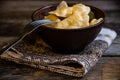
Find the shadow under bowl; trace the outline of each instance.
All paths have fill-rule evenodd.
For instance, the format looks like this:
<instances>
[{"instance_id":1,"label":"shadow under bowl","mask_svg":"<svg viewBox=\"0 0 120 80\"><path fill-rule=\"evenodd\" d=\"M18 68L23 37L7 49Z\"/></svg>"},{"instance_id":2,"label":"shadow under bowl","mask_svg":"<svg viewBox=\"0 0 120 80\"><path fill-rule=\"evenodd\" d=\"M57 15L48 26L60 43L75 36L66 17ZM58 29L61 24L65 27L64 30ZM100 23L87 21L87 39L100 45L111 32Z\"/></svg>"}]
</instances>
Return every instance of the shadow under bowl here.
<instances>
[{"instance_id":1,"label":"shadow under bowl","mask_svg":"<svg viewBox=\"0 0 120 80\"><path fill-rule=\"evenodd\" d=\"M56 51L58 51L64 53L76 53L84 49L85 47L86 46L94 40L100 31L103 25L105 20L105 16L103 11L95 7L87 5L91 8L91 11L95 14L95 18L102 18L104 19L100 22L94 25L89 27L89 26L84 28L72 29L58 29L44 26L40 26L38 32L39 30L39 34L45 42L49 45ZM55 5L51 5L40 8L33 12L32 17L32 19L33 21L43 19L44 17L44 16L48 15L48 12L56 9L56 8L58 4L53 4ZM70 4L68 5L74 5L74 3Z\"/></svg>"}]
</instances>

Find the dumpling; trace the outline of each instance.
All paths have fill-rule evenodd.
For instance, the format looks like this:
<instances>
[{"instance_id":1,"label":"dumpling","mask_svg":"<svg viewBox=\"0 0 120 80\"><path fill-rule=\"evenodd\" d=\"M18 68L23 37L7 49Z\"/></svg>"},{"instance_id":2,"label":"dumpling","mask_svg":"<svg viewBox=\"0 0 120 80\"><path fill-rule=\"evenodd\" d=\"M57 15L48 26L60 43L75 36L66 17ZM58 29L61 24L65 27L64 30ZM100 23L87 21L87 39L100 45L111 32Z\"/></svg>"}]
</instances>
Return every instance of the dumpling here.
<instances>
[{"instance_id":1,"label":"dumpling","mask_svg":"<svg viewBox=\"0 0 120 80\"><path fill-rule=\"evenodd\" d=\"M102 18L98 18L100 19L92 19L90 23L90 27L91 26L98 23L102 20L104 19Z\"/></svg>"},{"instance_id":2,"label":"dumpling","mask_svg":"<svg viewBox=\"0 0 120 80\"><path fill-rule=\"evenodd\" d=\"M55 11L52 11L48 13L51 14L55 15L59 17L67 17L71 15L72 14L72 10L73 8L72 7L68 7L67 3L64 1L62 1Z\"/></svg>"},{"instance_id":3,"label":"dumpling","mask_svg":"<svg viewBox=\"0 0 120 80\"><path fill-rule=\"evenodd\" d=\"M52 15L45 16L45 18L43 19L49 20L56 21L54 22L59 22L60 20L57 16L50 14Z\"/></svg>"},{"instance_id":4,"label":"dumpling","mask_svg":"<svg viewBox=\"0 0 120 80\"><path fill-rule=\"evenodd\" d=\"M70 14L72 15L68 17L61 21L55 25L55 28L62 28L66 29L70 28L68 29L73 28L81 28L89 26L89 15L88 15L90 11L90 8L82 4L77 4L73 6L73 11L72 9L73 14Z\"/></svg>"},{"instance_id":5,"label":"dumpling","mask_svg":"<svg viewBox=\"0 0 120 80\"><path fill-rule=\"evenodd\" d=\"M93 19L95 18L94 13L93 14L89 6L87 6L83 4L76 4L72 6L69 7L65 1L62 1L59 5L56 10L52 11L50 11L48 16L45 16L44 20L45 19L51 20L57 22L54 24L50 24L45 26L50 26L55 28L64 29L69 29L78 28L82 28L90 26L100 22L103 18L97 19Z\"/></svg>"},{"instance_id":6,"label":"dumpling","mask_svg":"<svg viewBox=\"0 0 120 80\"><path fill-rule=\"evenodd\" d=\"M64 29L78 28L80 28L84 27L89 26L89 22L85 22L87 21L83 18L85 17L89 17L86 15L80 14L82 15L78 14L74 14L69 17L59 22L55 25L55 28Z\"/></svg>"},{"instance_id":7,"label":"dumpling","mask_svg":"<svg viewBox=\"0 0 120 80\"><path fill-rule=\"evenodd\" d=\"M88 15L90 12L90 7L86 6L82 4L75 4L77 5L73 5L73 14L76 13L83 13Z\"/></svg>"}]
</instances>

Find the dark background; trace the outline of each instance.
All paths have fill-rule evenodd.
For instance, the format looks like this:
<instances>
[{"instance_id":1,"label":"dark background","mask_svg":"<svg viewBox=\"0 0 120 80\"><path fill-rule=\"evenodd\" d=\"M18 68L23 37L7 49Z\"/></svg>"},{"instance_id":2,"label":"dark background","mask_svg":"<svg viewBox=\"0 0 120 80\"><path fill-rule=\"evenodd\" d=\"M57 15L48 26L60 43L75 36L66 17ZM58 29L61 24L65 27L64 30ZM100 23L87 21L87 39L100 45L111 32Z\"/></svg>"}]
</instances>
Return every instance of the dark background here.
<instances>
[{"instance_id":1,"label":"dark background","mask_svg":"<svg viewBox=\"0 0 120 80\"><path fill-rule=\"evenodd\" d=\"M70 2L83 3L95 6L103 10L106 14L106 21L104 27L107 27L115 30L118 34L117 38L113 41L113 43L103 56L99 61L87 74L84 78L76 78L58 74L47 71L41 70L32 69L32 68L26 66L15 64L14 63L5 61L0 59L0 80L82 80L120 80L120 1L118 0L67 0L65 1ZM0 0L0 45L4 44L8 44L6 43L9 42L13 40L21 34L21 32L24 28L31 20L31 15L33 11L43 6L50 4L57 3L61 2L61 0ZM0 48L1 50L1 46Z\"/></svg>"}]
</instances>

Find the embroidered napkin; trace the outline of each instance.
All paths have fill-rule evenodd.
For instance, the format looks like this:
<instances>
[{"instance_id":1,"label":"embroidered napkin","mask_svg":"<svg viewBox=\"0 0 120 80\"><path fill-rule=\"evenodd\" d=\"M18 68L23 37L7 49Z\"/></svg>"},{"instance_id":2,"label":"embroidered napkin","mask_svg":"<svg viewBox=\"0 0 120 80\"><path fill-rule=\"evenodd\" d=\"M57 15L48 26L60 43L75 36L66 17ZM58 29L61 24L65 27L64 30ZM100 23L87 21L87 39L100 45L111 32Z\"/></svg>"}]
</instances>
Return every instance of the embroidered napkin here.
<instances>
[{"instance_id":1,"label":"embroidered napkin","mask_svg":"<svg viewBox=\"0 0 120 80\"><path fill-rule=\"evenodd\" d=\"M11 48L4 54L3 53L0 57L2 59L6 59L6 60L15 62L15 63L27 65L36 68L38 68L51 71L54 72L63 74L78 77L83 77L90 69L92 67L97 63L99 59L107 48L111 45L112 42L115 38L117 34L116 33L116 32L110 29L106 28L102 28L101 32L99 34L95 40L87 46L85 48L83 51L76 54L63 54L56 52L53 51L50 46L47 45L42 39L37 37L38 36L34 36L35 42L31 42L33 38L30 37L34 34L32 33L26 37L21 41Z\"/></svg>"}]
</instances>

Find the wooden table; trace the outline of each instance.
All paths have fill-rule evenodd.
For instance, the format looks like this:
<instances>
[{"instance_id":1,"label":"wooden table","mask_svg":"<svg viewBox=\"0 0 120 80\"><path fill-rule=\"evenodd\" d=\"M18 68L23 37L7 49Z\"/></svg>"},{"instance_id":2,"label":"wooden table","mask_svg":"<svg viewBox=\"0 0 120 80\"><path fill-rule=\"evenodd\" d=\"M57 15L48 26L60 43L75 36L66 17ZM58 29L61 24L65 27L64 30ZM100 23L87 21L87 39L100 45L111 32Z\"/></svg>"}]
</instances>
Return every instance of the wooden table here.
<instances>
[{"instance_id":1,"label":"wooden table","mask_svg":"<svg viewBox=\"0 0 120 80\"><path fill-rule=\"evenodd\" d=\"M119 6L120 2L119 1L111 0L104 0L106 1L100 0L84 0L86 1L78 0L68 0L68 2L80 2L92 5L98 7L102 9L106 12L106 22L104 26L115 30L118 34L117 38L113 41L113 43L110 47L103 55L103 56L95 66L82 78L77 78L64 75L51 72L43 70L37 69L32 68L27 66L15 64L15 63L2 60L0 60L0 80L120 80L120 4ZM52 1L42 0L38 1L38 0L35 1L31 0L21 0L23 1L17 0L18 1L10 0L3 0L5 1L0 1L0 45L4 44L13 40L18 36L25 26L25 25L31 21L31 15L33 11L40 7L44 5L60 2L59 0L50 0Z\"/></svg>"}]
</instances>

